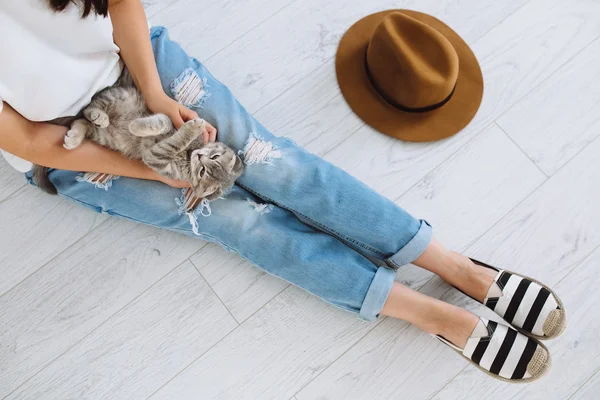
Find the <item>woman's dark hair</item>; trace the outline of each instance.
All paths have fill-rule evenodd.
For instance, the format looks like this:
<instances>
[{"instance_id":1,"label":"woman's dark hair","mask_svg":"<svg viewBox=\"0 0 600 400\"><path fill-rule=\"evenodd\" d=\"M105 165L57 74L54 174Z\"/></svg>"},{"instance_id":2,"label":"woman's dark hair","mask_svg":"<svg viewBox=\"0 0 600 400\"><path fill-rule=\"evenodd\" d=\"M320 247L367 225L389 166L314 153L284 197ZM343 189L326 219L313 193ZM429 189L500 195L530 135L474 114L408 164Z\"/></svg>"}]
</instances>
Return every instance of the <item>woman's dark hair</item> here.
<instances>
[{"instance_id":1,"label":"woman's dark hair","mask_svg":"<svg viewBox=\"0 0 600 400\"><path fill-rule=\"evenodd\" d=\"M92 12L97 15L100 15L104 17L108 16L108 8L109 0L49 0L50 6L54 11L60 12L66 9L66 8L70 3L74 3L80 5L82 9L82 17L85 18Z\"/></svg>"}]
</instances>

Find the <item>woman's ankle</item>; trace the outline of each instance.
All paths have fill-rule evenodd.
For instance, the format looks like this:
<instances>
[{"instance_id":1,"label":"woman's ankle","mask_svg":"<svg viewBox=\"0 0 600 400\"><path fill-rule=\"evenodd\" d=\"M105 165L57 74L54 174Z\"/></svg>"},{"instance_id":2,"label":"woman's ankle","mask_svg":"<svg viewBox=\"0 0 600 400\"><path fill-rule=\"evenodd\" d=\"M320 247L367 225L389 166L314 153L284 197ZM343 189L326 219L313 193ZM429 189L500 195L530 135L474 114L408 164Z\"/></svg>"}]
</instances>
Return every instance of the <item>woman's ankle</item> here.
<instances>
[{"instance_id":1,"label":"woman's ankle","mask_svg":"<svg viewBox=\"0 0 600 400\"><path fill-rule=\"evenodd\" d=\"M463 349L467 342L479 320L477 316L465 310L455 306L449 305L438 318L432 319L431 333L441 336L452 343Z\"/></svg>"},{"instance_id":2,"label":"woman's ankle","mask_svg":"<svg viewBox=\"0 0 600 400\"><path fill-rule=\"evenodd\" d=\"M481 302L484 300L487 295L488 291L494 280L496 273L495 271L480 266L472 262L470 258L458 253L452 252L456 269L453 285L459 288L472 297Z\"/></svg>"},{"instance_id":3,"label":"woman's ankle","mask_svg":"<svg viewBox=\"0 0 600 400\"><path fill-rule=\"evenodd\" d=\"M487 292L493 281L494 275L493 271L484 268L476 265L466 256L446 249L439 241L433 238L431 242L427 247L421 256L412 263L426 269L438 275L448 283L459 288L469 295L481 301L485 298Z\"/></svg>"},{"instance_id":4,"label":"woman's ankle","mask_svg":"<svg viewBox=\"0 0 600 400\"><path fill-rule=\"evenodd\" d=\"M458 346L464 346L478 321L477 317L468 311L413 290L395 281L381 312L384 315L404 320L415 325L421 329L429 333L442 336Z\"/></svg>"}]
</instances>

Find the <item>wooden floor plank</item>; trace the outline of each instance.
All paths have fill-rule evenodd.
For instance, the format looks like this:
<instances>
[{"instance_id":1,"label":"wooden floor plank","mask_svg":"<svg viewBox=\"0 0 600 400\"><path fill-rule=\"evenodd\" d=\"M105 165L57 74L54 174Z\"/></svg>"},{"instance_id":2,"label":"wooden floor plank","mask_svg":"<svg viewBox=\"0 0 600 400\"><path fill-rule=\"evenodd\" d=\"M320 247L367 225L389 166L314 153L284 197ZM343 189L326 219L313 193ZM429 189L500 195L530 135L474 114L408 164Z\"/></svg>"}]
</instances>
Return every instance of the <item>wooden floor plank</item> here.
<instances>
[{"instance_id":1,"label":"wooden floor plank","mask_svg":"<svg viewBox=\"0 0 600 400\"><path fill-rule=\"evenodd\" d=\"M0 276L0 295L5 293L15 285L69 247L105 221L109 217L86 209L59 196L51 196L32 186L27 185L0 204Z\"/></svg>"},{"instance_id":2,"label":"wooden floor plank","mask_svg":"<svg viewBox=\"0 0 600 400\"><path fill-rule=\"evenodd\" d=\"M284 136L292 139L312 153L322 156L330 151L364 124L351 110L345 102L338 87L332 59L285 92L279 97L255 113L256 118L277 136Z\"/></svg>"},{"instance_id":3,"label":"wooden floor plank","mask_svg":"<svg viewBox=\"0 0 600 400\"><path fill-rule=\"evenodd\" d=\"M0 203L15 192L22 187L26 185L26 181L22 173L20 173L10 166L0 154Z\"/></svg>"},{"instance_id":4,"label":"wooden floor plank","mask_svg":"<svg viewBox=\"0 0 600 400\"><path fill-rule=\"evenodd\" d=\"M154 395L151 400L197 399L200 392L205 399L288 399L372 328L372 324L359 320L355 315L324 305L320 300L295 287L290 287L247 320L234 331Z\"/></svg>"},{"instance_id":5,"label":"wooden floor plank","mask_svg":"<svg viewBox=\"0 0 600 400\"><path fill-rule=\"evenodd\" d=\"M140 0L144 8L147 18L151 21L155 14L159 13L162 10L171 4L179 0Z\"/></svg>"},{"instance_id":6,"label":"wooden floor plank","mask_svg":"<svg viewBox=\"0 0 600 400\"><path fill-rule=\"evenodd\" d=\"M547 179L521 151L497 126L492 125L440 166L428 174L396 202L414 215L428 220L433 226L436 237L450 248L460 250L475 240L509 212L515 206Z\"/></svg>"},{"instance_id":7,"label":"wooden floor plank","mask_svg":"<svg viewBox=\"0 0 600 400\"><path fill-rule=\"evenodd\" d=\"M160 10L149 15L150 22L155 26L164 26L169 29L170 37L178 42L192 56L197 58L201 61L205 61L218 52L287 6L292 0L235 0L221 1L199 0L177 0L169 2L166 6L161 4ZM155 9L158 5L152 4L150 8Z\"/></svg>"},{"instance_id":8,"label":"wooden floor plank","mask_svg":"<svg viewBox=\"0 0 600 400\"><path fill-rule=\"evenodd\" d=\"M600 40L597 40L526 97L498 119L498 123L504 130L529 156L548 175L552 175L600 135L600 81L597 77L600 63ZM596 3L597 9L589 12L600 13L600 3Z\"/></svg>"},{"instance_id":9,"label":"wooden floor plank","mask_svg":"<svg viewBox=\"0 0 600 400\"><path fill-rule=\"evenodd\" d=\"M597 211L597 203L600 198L600 187L587 184L600 179L600 160L597 156L600 151L600 140L597 140L578 156L545 183L468 249L471 255L482 258L507 268L546 278L545 283L551 285L562 279L573 266L579 263L593 251L600 243L600 215Z\"/></svg>"},{"instance_id":10,"label":"wooden floor plank","mask_svg":"<svg viewBox=\"0 0 600 400\"><path fill-rule=\"evenodd\" d=\"M600 373L597 371L593 377L587 382L584 385L581 389L574 394L574 396L570 397L569 400L584 400L595 399L597 395L600 390Z\"/></svg>"},{"instance_id":11,"label":"wooden floor plank","mask_svg":"<svg viewBox=\"0 0 600 400\"><path fill-rule=\"evenodd\" d=\"M7 399L139 399L145 399L238 325L191 264L186 262L64 354L11 395Z\"/></svg>"},{"instance_id":12,"label":"wooden floor plank","mask_svg":"<svg viewBox=\"0 0 600 400\"><path fill-rule=\"evenodd\" d=\"M201 242L181 235L122 220L111 219L56 258L37 273L31 276L0 298L0 392L0 397L7 395L136 297L185 260L199 248Z\"/></svg>"},{"instance_id":13,"label":"wooden floor plank","mask_svg":"<svg viewBox=\"0 0 600 400\"><path fill-rule=\"evenodd\" d=\"M246 261L237 254L227 252L216 244L209 244L190 259L238 322L242 322L263 306L289 285L287 282L271 275Z\"/></svg>"}]
</instances>

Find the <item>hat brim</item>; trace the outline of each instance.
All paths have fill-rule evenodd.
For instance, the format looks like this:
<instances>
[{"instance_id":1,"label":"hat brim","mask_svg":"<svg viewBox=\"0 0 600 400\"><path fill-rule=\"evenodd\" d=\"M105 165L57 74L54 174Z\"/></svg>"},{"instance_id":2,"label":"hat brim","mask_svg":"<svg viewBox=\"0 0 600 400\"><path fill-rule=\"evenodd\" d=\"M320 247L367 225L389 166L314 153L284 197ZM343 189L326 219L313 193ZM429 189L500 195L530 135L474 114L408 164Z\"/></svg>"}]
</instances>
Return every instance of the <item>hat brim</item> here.
<instances>
[{"instance_id":1,"label":"hat brim","mask_svg":"<svg viewBox=\"0 0 600 400\"><path fill-rule=\"evenodd\" d=\"M480 105L483 94L483 77L475 55L461 37L445 24L434 17L420 12L408 10L387 10L370 15L358 21L345 33L340 42L336 57L336 72L339 86L344 97L351 108L364 122L382 133L405 141L416 142L434 141L452 136L464 128L474 117ZM459 58L459 72L454 93L448 102L438 109L420 113L403 111L384 100L373 87L368 77L365 62L366 51L373 32L385 16L394 12L401 12L437 30L452 44Z\"/></svg>"}]
</instances>

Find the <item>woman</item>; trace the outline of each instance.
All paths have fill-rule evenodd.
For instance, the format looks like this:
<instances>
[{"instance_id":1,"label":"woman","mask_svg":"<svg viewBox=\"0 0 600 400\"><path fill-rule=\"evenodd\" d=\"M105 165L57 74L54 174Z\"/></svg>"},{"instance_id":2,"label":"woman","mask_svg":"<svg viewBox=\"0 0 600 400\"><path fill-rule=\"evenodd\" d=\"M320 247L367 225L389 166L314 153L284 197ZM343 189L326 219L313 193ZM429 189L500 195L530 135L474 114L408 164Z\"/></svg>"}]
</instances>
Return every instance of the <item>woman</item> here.
<instances>
[{"instance_id":1,"label":"woman","mask_svg":"<svg viewBox=\"0 0 600 400\"><path fill-rule=\"evenodd\" d=\"M275 137L246 112L225 86L215 79L199 61L188 56L176 43L170 41L164 28L149 29L140 0L5 0L0 7L0 32L14 40L0 44L3 60L0 66L0 146L10 164L27 172L31 167L25 160L52 168L49 176L60 194L93 209L219 243L267 271L367 320L374 320L379 314L403 319L438 337L491 376L510 381L531 381L543 375L549 368L549 353L537 339L555 338L565 327L565 314L559 299L549 289L528 278L499 270L448 250L432 237L432 228L339 169L300 148L289 139ZM123 59L151 112L168 114L176 127L199 116L210 122L203 133L205 141L214 141L219 127L219 140L242 153L248 168L228 196L211 203L211 209L185 212L185 203L179 213L173 200L186 184L160 176L142 164L88 141L69 152L62 145L66 128L42 122L77 114L97 91L117 81ZM486 320L460 308L423 295L394 281L394 269L409 263L428 269L476 300L484 303L518 329ZM81 180L77 171L98 173ZM122 177L111 185L114 176Z\"/></svg>"}]
</instances>

